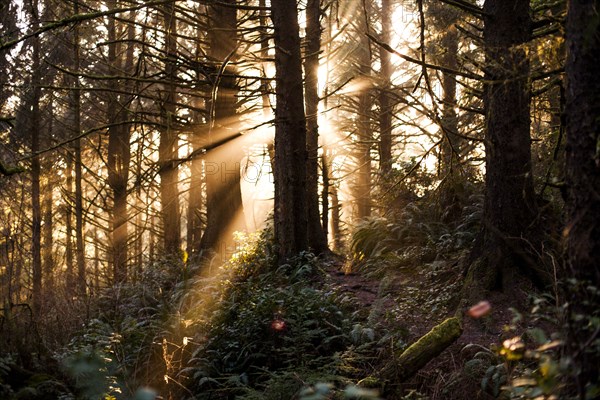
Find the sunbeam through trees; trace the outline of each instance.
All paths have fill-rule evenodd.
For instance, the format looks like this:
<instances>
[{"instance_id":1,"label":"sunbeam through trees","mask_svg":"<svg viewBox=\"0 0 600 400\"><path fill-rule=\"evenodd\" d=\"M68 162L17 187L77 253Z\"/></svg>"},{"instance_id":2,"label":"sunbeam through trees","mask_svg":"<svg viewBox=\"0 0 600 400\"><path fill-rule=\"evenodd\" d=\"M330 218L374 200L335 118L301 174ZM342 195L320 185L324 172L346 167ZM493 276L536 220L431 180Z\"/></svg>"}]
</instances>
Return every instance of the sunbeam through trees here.
<instances>
[{"instance_id":1,"label":"sunbeam through trees","mask_svg":"<svg viewBox=\"0 0 600 400\"><path fill-rule=\"evenodd\" d=\"M600 3L595 0L1 0L0 7L0 399L508 399L590 399L600 397L600 181L600 80L596 77L600 51Z\"/></svg>"}]
</instances>

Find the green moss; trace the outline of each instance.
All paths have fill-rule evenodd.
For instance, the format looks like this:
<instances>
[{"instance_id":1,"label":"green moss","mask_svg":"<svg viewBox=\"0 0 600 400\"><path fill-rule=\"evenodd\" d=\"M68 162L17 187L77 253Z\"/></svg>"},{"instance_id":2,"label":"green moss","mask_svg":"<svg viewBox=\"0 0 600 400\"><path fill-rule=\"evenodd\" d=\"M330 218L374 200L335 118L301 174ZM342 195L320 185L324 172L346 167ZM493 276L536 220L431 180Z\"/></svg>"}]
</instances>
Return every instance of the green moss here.
<instances>
[{"instance_id":1,"label":"green moss","mask_svg":"<svg viewBox=\"0 0 600 400\"><path fill-rule=\"evenodd\" d=\"M373 376L369 376L358 382L359 386L367 388L377 388L381 387L384 383L378 378Z\"/></svg>"},{"instance_id":2,"label":"green moss","mask_svg":"<svg viewBox=\"0 0 600 400\"><path fill-rule=\"evenodd\" d=\"M416 373L432 359L438 355L455 341L462 333L462 327L460 319L456 317L452 317L439 324L400 354L397 361L399 367L397 377L401 380L407 379Z\"/></svg>"}]
</instances>

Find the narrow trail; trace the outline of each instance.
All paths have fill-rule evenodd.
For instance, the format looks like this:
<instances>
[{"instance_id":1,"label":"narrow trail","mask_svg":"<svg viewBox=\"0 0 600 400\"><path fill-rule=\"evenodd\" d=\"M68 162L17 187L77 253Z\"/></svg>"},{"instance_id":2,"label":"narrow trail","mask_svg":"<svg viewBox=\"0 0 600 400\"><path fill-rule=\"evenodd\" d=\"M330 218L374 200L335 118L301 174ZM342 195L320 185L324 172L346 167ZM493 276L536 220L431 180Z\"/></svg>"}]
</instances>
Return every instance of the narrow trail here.
<instances>
[{"instance_id":1,"label":"narrow trail","mask_svg":"<svg viewBox=\"0 0 600 400\"><path fill-rule=\"evenodd\" d=\"M423 265L410 271L400 270L387 273L385 278L372 277L362 271L348 271L348 263L341 260L329 262L326 269L330 277L330 283L337 287L339 291L352 299L353 306L378 334L378 338L392 332L400 333L405 346L413 343L447 318L455 315L464 278L458 269L456 260L441 261ZM433 393L432 399L462 398L460 383L473 379L472 385L480 386L479 378L464 378L464 366L479 352L512 336L505 328L511 323L511 297L504 294L493 294L487 299L492 305L493 309L489 316L477 320L463 316L463 332L456 342L431 361L407 382L402 383L406 389L411 389L425 393Z\"/></svg>"},{"instance_id":2,"label":"narrow trail","mask_svg":"<svg viewBox=\"0 0 600 400\"><path fill-rule=\"evenodd\" d=\"M380 283L372 279L367 278L361 274L354 272L345 272L341 270L333 270L329 272L332 280L339 288L342 293L350 294L357 301L360 306L371 307L377 299L379 290Z\"/></svg>"},{"instance_id":3,"label":"narrow trail","mask_svg":"<svg viewBox=\"0 0 600 400\"><path fill-rule=\"evenodd\" d=\"M336 260L329 263L327 269L332 284L338 287L341 293L348 294L355 302L355 308L367 314L373 312L374 308L379 308L380 315L378 319L381 323L382 329L402 329L406 334L407 341L411 342L416 340L445 319L455 315L462 284L462 275L456 271L456 261L441 262L411 272L397 271L381 279L367 276L359 271L351 271L347 261ZM452 352L459 352L466 344L476 344L487 347L506 338L506 326L510 325L513 314L510 310L510 296L495 293L488 298L494 308L488 317L479 320L463 317L463 334L453 346Z\"/></svg>"}]
</instances>

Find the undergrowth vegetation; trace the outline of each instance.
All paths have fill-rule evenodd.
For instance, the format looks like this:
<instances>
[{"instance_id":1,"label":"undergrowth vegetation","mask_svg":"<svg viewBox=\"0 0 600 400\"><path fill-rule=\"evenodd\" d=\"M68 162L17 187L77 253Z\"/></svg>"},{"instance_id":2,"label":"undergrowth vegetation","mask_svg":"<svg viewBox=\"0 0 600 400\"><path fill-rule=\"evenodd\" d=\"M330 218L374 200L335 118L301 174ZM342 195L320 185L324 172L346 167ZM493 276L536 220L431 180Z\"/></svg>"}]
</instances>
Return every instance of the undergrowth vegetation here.
<instances>
[{"instance_id":1,"label":"undergrowth vegetation","mask_svg":"<svg viewBox=\"0 0 600 400\"><path fill-rule=\"evenodd\" d=\"M421 197L417 199L414 187L409 195L400 193L396 195L415 199L399 209L392 209L384 216L371 217L358 223L352 234L350 246L355 267L366 274L377 277L381 277L391 270L410 272L427 263L455 256L471 246L478 232L481 218L483 198L480 188L475 185L461 186L461 198L441 206L440 192L433 190L427 192Z\"/></svg>"},{"instance_id":2,"label":"undergrowth vegetation","mask_svg":"<svg viewBox=\"0 0 600 400\"><path fill-rule=\"evenodd\" d=\"M463 280L460 260L473 245L481 220L482 198L478 186L462 187L460 199L444 206L436 191L425 192L401 208L359 222L350 240L351 266L378 286L372 304L358 299L332 280L332 271L340 269L340 259L320 259L305 251L282 265L277 264L272 229L239 238L239 250L222 266L208 259L162 259L144 267L134 282L108 287L86 306L89 317L73 331L65 331L65 343L31 355L31 367L22 368L18 353L8 353L0 357L0 399L131 399L140 400L167 399L377 399L451 399L498 398L506 399L571 398L580 360L567 357L565 338L570 329L587 332L592 339L581 353L600 354L599 316L572 313L567 302L556 300L556 294L535 297L531 314L516 311L495 344L463 342L450 358L443 358L410 382L396 382L383 372L395 368L396 359L408 345L455 312ZM482 331L490 333L499 322L488 316L475 322ZM588 387L588 399L598 396L597 387ZM56 371L51 374L35 372L50 366ZM33 344L35 331L25 340Z\"/></svg>"},{"instance_id":3,"label":"undergrowth vegetation","mask_svg":"<svg viewBox=\"0 0 600 400\"><path fill-rule=\"evenodd\" d=\"M375 330L366 326L366 320L361 325L349 298L328 282L327 264L310 253L302 253L279 267L274 259L272 230L268 229L260 234L240 239L243 244L226 264L211 268L210 261L186 263L179 260L163 260L147 267L136 283L116 285L105 290L93 305L92 317L74 333L71 341L52 355L60 370L56 377L42 377L43 382L55 382L52 391L36 386L30 375L18 384L7 377L17 369L9 355L0 361L0 388L3 398L120 399L154 399L159 392L164 398L185 399L213 399L217 398L274 399L377 398L376 393L353 385L364 376L369 359L374 354Z\"/></svg>"}]
</instances>

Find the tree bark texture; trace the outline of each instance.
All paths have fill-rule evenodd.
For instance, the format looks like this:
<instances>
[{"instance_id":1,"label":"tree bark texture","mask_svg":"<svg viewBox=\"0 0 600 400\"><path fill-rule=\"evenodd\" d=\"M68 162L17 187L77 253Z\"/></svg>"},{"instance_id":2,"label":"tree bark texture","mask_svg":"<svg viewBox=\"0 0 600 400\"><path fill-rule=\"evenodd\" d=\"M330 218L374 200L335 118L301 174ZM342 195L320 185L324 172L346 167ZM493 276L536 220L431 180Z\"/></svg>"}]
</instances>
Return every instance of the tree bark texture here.
<instances>
[{"instance_id":1,"label":"tree bark texture","mask_svg":"<svg viewBox=\"0 0 600 400\"><path fill-rule=\"evenodd\" d=\"M442 87L443 91L442 116L441 120L443 140L441 147L441 174L443 179L452 179L452 175L458 170L460 159L460 142L461 138L457 135L458 131L458 119L455 107L457 102L456 95L456 76L452 75L447 72L442 72ZM446 27L446 30L442 39L442 47L446 51L441 60L443 65L454 70L458 70L458 46L459 42L458 31L454 25L455 21L450 21Z\"/></svg>"},{"instance_id":2,"label":"tree bark texture","mask_svg":"<svg viewBox=\"0 0 600 400\"><path fill-rule=\"evenodd\" d=\"M73 187L73 164L74 162L72 153L68 150L66 153L66 166L65 170L66 180L66 186L65 193L67 197L64 202L65 222L65 259L66 269L65 273L66 277L66 289L68 293L73 293L75 289L74 262L73 239L73 209L72 205Z\"/></svg>"},{"instance_id":3,"label":"tree bark texture","mask_svg":"<svg viewBox=\"0 0 600 400\"><path fill-rule=\"evenodd\" d=\"M304 111L302 71L297 5L295 0L281 0L271 2L272 17L274 26L276 78L275 143L274 177L275 181L275 208L274 213L275 237L278 248L279 262L283 263L291 257L308 248L306 182L306 165L307 161L306 140L306 123Z\"/></svg>"},{"instance_id":4,"label":"tree bark texture","mask_svg":"<svg viewBox=\"0 0 600 400\"><path fill-rule=\"evenodd\" d=\"M83 194L83 170L81 140L77 139L74 143L75 161L75 214L76 226L75 231L76 243L77 283L78 292L80 296L86 296L86 275L85 258ZM77 137L81 132L81 110L80 83L78 77L73 77L74 81L74 89L71 95L73 119L73 135ZM74 71L80 71L80 60L79 27L74 25L73 30L73 63ZM73 11L76 16L79 12L79 6L76 1L73 7Z\"/></svg>"},{"instance_id":5,"label":"tree bark texture","mask_svg":"<svg viewBox=\"0 0 600 400\"><path fill-rule=\"evenodd\" d=\"M53 234L54 224L53 189L56 183L52 176L48 174L45 185L43 187L42 212L42 226L43 248L42 257L43 275L44 279L42 283L44 290L46 300L50 299L46 295L54 292L55 283L54 280L54 241ZM51 100L50 109L50 114L45 145L47 146L52 142L54 114L53 113L53 105ZM46 171L52 171L54 166L54 157L46 154L43 158L43 169Z\"/></svg>"},{"instance_id":6,"label":"tree bark texture","mask_svg":"<svg viewBox=\"0 0 600 400\"><path fill-rule=\"evenodd\" d=\"M188 205L187 228L187 251L190 257L196 254L200 249L201 240L205 221L203 207L204 200L203 197L203 187L204 182L203 175L203 162L201 157L197 156L192 159L190 171L190 183ZM202 147L202 133L193 131L191 141L193 152L200 152Z\"/></svg>"},{"instance_id":7,"label":"tree bark texture","mask_svg":"<svg viewBox=\"0 0 600 400\"><path fill-rule=\"evenodd\" d=\"M528 236L535 232L534 222L537 212L534 196L531 164L529 65L525 47L531 35L529 0L487 0L484 5L484 41L486 61L484 100L486 123L485 135L486 171L483 229L483 254L486 262L481 263L473 278L484 289L499 289L518 275L532 275L531 244L523 238L527 235L533 243L535 236Z\"/></svg>"},{"instance_id":8,"label":"tree bark texture","mask_svg":"<svg viewBox=\"0 0 600 400\"><path fill-rule=\"evenodd\" d=\"M319 176L319 137L318 114L319 97L318 90L318 79L319 57L321 41L321 31L320 19L321 13L320 0L308 0L306 12L306 38L304 64L305 78L305 107L307 126L307 151L308 155L307 166L308 237L310 247L317 255L328 250L327 238L320 219L318 186Z\"/></svg>"},{"instance_id":9,"label":"tree bark texture","mask_svg":"<svg viewBox=\"0 0 600 400\"><path fill-rule=\"evenodd\" d=\"M393 70L390 53L381 47L379 47L379 54L381 67L379 80L381 80L378 96L379 100L379 126L380 130L379 145L379 166L380 172L385 175L390 173L392 165L392 99L389 92L391 89L391 78ZM380 39L383 43L390 43L392 24L391 18L392 14L391 0L381 0L381 26L382 24Z\"/></svg>"},{"instance_id":10,"label":"tree bark texture","mask_svg":"<svg viewBox=\"0 0 600 400\"><path fill-rule=\"evenodd\" d=\"M40 45L40 37L33 38L32 49L32 67L33 75L32 77L31 102L27 112L30 112L29 129L31 144L31 151L34 155L31 160L31 196L32 218L32 241L31 245L32 259L32 291L33 313L36 318L40 316L42 305L42 275L41 242L41 215L40 192L40 155L36 154L40 151L40 141L41 119L40 111L41 91L40 60L41 62ZM34 21L34 29L39 24L38 9L38 0L33 0L31 14Z\"/></svg>"},{"instance_id":11,"label":"tree bark texture","mask_svg":"<svg viewBox=\"0 0 600 400\"><path fill-rule=\"evenodd\" d=\"M108 164L108 183L112 191L113 197L111 230L113 279L114 283L121 283L127 281L128 237L127 187L130 157L129 130L126 124L126 112L125 107L121 102L120 96L115 93L110 93L107 107L108 133L108 154L107 158ZM121 69L121 59L117 56L120 52L120 46L116 41L116 22L114 18L110 18L108 24L108 35L109 39L108 54L109 72L115 73ZM117 7L117 2L113 1L113 6Z\"/></svg>"},{"instance_id":12,"label":"tree bark texture","mask_svg":"<svg viewBox=\"0 0 600 400\"><path fill-rule=\"evenodd\" d=\"M177 50L177 43L175 34L177 33L177 19L175 11L175 2L164 4L161 9L164 28L166 33L164 49L166 58L164 67L165 79L161 107L161 127L159 147L161 213L162 212L164 253L169 256L179 256L181 241L180 237L181 231L178 182L178 165L176 160L178 156L178 134L175 121L176 115L176 68Z\"/></svg>"},{"instance_id":13,"label":"tree bark texture","mask_svg":"<svg viewBox=\"0 0 600 400\"><path fill-rule=\"evenodd\" d=\"M42 206L42 216L43 228L42 232L43 236L43 249L42 260L44 280L43 284L45 293L51 293L54 289L54 258L53 249L54 245L53 232L53 189L55 182L47 181L46 186L44 184ZM46 156L44 166L48 172L52 169L51 162Z\"/></svg>"},{"instance_id":14,"label":"tree bark texture","mask_svg":"<svg viewBox=\"0 0 600 400\"><path fill-rule=\"evenodd\" d=\"M567 60L566 67L567 82L566 91L566 129L567 133L566 154L566 174L568 193L566 227L564 231L567 248L567 263L571 275L578 282L569 289L572 316L581 315L589 317L597 315L600 304L597 288L600 284L600 83L598 77L598 65L600 65L600 1L571 0L569 4L566 31ZM596 347L587 345L598 332L584 318L584 326L574 318L567 343L576 365L581 370L576 376L576 383L580 398L586 398L586 389L599 385L598 367L600 358Z\"/></svg>"},{"instance_id":15,"label":"tree bark texture","mask_svg":"<svg viewBox=\"0 0 600 400\"><path fill-rule=\"evenodd\" d=\"M373 133L371 123L371 110L373 103L370 86L361 89L358 95L357 126L357 145L356 154L357 166L356 189L356 219L368 218L371 214L371 165L372 161L371 154L371 149L373 138ZM366 36L361 34L361 42L360 46L357 50L358 54L359 72L361 79L367 80L371 81L371 57L370 44L369 40ZM366 22L367 14L367 9L363 9L360 17L363 21L361 25L364 32L368 31L368 27Z\"/></svg>"}]
</instances>

